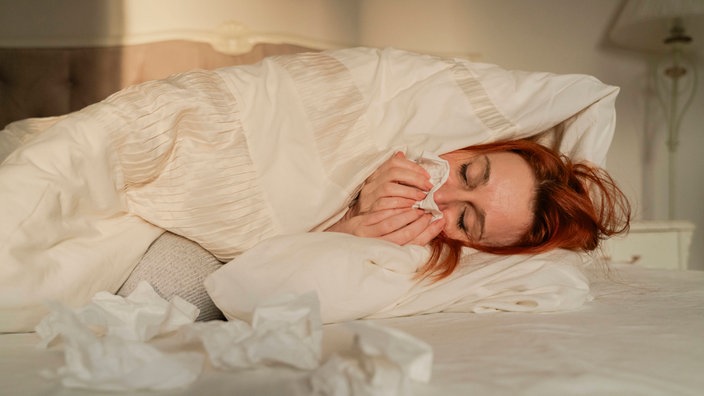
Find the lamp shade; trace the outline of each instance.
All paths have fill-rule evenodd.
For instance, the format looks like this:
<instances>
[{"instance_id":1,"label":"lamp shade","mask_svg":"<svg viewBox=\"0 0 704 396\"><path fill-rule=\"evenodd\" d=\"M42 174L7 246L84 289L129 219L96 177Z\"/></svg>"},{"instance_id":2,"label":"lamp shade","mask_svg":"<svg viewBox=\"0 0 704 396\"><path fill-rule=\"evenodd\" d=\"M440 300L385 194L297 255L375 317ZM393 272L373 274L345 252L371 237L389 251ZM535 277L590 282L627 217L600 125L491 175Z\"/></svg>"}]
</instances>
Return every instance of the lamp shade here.
<instances>
[{"instance_id":1,"label":"lamp shade","mask_svg":"<svg viewBox=\"0 0 704 396\"><path fill-rule=\"evenodd\" d=\"M699 47L704 41L704 0L627 0L617 18L614 25L609 34L610 39L616 44L622 47L645 51L663 52L668 50L668 45L664 44L664 39L669 36L675 21L679 20L687 35L693 39Z\"/></svg>"}]
</instances>

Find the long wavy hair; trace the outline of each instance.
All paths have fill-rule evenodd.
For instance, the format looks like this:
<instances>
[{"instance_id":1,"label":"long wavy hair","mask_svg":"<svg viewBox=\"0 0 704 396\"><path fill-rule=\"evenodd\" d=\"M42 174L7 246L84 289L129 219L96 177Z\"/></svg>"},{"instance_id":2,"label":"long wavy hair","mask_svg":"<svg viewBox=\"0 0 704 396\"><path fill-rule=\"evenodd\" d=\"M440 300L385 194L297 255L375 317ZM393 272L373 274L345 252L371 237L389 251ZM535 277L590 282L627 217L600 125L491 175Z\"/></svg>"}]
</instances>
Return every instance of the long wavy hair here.
<instances>
[{"instance_id":1,"label":"long wavy hair","mask_svg":"<svg viewBox=\"0 0 704 396\"><path fill-rule=\"evenodd\" d=\"M601 241L613 235L625 232L629 229L631 213L630 205L625 195L605 170L585 163L574 163L569 158L539 144L528 140L515 140L468 147L460 150L484 154L492 152L512 152L518 154L530 165L536 179L535 196L533 202L534 219L532 225L517 243L509 246L486 246L453 240L441 234L430 243L431 256L418 276L439 280L451 274L459 263L463 246L494 254L535 254L558 248L576 251L593 251L599 247Z\"/></svg>"}]
</instances>

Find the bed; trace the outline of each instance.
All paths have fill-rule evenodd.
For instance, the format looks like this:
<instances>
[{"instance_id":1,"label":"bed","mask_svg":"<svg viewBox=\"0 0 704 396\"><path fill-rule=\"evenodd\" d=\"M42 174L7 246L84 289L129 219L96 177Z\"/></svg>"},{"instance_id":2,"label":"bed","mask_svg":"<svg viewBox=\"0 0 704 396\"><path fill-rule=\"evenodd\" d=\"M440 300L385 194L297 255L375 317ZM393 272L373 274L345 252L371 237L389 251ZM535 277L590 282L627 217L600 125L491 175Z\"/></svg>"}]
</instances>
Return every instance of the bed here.
<instances>
[{"instance_id":1,"label":"bed","mask_svg":"<svg viewBox=\"0 0 704 396\"><path fill-rule=\"evenodd\" d=\"M616 263L606 273L598 269L599 264L580 262L580 271L588 274L583 281L592 284L589 290L573 288L580 303L562 312L500 312L480 313L441 312L409 316L365 319L359 322L371 322L409 334L432 348L432 366L429 383L411 381L407 390L417 395L512 394L561 395L566 394L700 394L704 386L701 374L704 355L704 273L689 271L663 271ZM121 48L21 49L0 49L0 72L9 88L0 92L2 100L0 124L26 118L55 116L82 108L125 86L195 68L211 68L254 62L267 55L286 54L321 49L293 44L259 44L245 54L225 55L202 43L173 41ZM41 339L36 333L0 334L0 384L8 394L36 395L45 394L86 394L84 390L63 387L57 378L45 378L65 363L62 344L45 349L35 348ZM311 371L274 366L246 370L222 371L207 363L195 381L182 388L162 390L158 394L310 394ZM154 273L128 279L122 295L126 295L138 287L137 278L158 282L166 266L177 263L192 271L187 284L173 287L173 282L153 285L163 297L181 294L181 290L192 290L223 264L198 245L171 233L166 233L157 239L141 260L150 262L137 268ZM336 353L344 353L356 342L347 322L322 326L322 361L327 361ZM201 308L200 320L221 319L222 313L206 300L202 289L191 296L180 296ZM45 75L39 80L27 71L52 62L60 66L51 68L60 75ZM42 92L52 92L48 99ZM151 394L145 390L134 394Z\"/></svg>"},{"instance_id":2,"label":"bed","mask_svg":"<svg viewBox=\"0 0 704 396\"><path fill-rule=\"evenodd\" d=\"M704 346L701 335L704 330L704 274L700 272L644 269L631 266L616 266L608 278L598 277L592 287L595 300L576 311L550 314L515 313L470 314L446 313L376 320L380 324L402 330L429 343L433 350L432 378L429 383L413 383L413 395L519 394L538 395L586 394L591 395L631 394L636 395L698 395L704 387L701 371ZM86 391L65 388L55 380L40 377L40 370L58 368L64 363L60 347L48 350L37 349L38 335L31 334L7 334L0 337L1 384L7 394L36 395L48 394L79 395ZM218 371L209 366L198 380L184 389L162 391L153 394L185 395L199 393L215 395L238 394L305 394L307 373L292 369L276 368L230 372ZM324 327L323 357L347 348L352 337L341 323Z\"/></svg>"}]
</instances>

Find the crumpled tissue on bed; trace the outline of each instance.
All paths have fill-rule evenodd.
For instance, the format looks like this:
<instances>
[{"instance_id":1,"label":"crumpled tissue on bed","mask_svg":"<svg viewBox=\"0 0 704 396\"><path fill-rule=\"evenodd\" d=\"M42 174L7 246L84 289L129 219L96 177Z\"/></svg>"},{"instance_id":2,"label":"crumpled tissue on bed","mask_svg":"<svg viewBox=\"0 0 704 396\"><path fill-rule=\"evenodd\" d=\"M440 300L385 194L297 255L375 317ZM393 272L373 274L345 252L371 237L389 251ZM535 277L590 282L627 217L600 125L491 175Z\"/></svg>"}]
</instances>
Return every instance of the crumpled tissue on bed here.
<instances>
[{"instance_id":1,"label":"crumpled tissue on bed","mask_svg":"<svg viewBox=\"0 0 704 396\"><path fill-rule=\"evenodd\" d=\"M347 327L355 333L353 349L347 354L334 354L309 378L314 395L351 395L362 396L385 395L404 395L410 391L409 386L411 380L426 383L430 381L433 358L432 348L426 343L401 331L366 321L347 322Z\"/></svg>"},{"instance_id":2,"label":"crumpled tissue on bed","mask_svg":"<svg viewBox=\"0 0 704 396\"><path fill-rule=\"evenodd\" d=\"M200 339L213 366L220 369L245 369L278 363L301 369L314 369L318 367L321 355L322 326L318 299L315 293L307 293L299 296L288 294L275 297L257 306L254 312L251 325L243 320L199 322L181 329L188 339Z\"/></svg>"},{"instance_id":3,"label":"crumpled tissue on bed","mask_svg":"<svg viewBox=\"0 0 704 396\"><path fill-rule=\"evenodd\" d=\"M170 332L185 324L192 323L199 314L198 308L179 297L175 296L169 301L162 299L147 282L142 281L129 296L125 298L106 292L97 292L90 304L78 309L74 313L78 319L85 324L104 328L107 335L117 336L126 340L141 341L147 341L158 335ZM44 346L48 345L55 337L62 333L64 329L60 320L61 316L60 309L51 313L37 326L36 331L42 338Z\"/></svg>"},{"instance_id":4,"label":"crumpled tissue on bed","mask_svg":"<svg viewBox=\"0 0 704 396\"><path fill-rule=\"evenodd\" d=\"M279 295L259 304L253 314L251 324L240 320L193 323L199 312L196 307L176 296L169 302L160 297L148 283L142 281L132 294L124 298L104 292L97 293L90 304L74 310L57 303L50 303L51 311L36 328L41 339L40 346L46 347L58 336L62 337L66 365L55 371L45 370L41 373L48 378L59 378L65 387L115 391L136 390L162 390L183 387L195 381L202 371L205 359L204 353L193 349L194 343L200 342L214 368L227 370L250 369L264 366L283 365L310 371L308 385L321 395L351 394L360 396L386 394L404 389L410 380L428 382L432 366L432 349L425 343L399 331L368 323L348 323L355 336L355 343L351 352L332 357L321 367L322 327L318 297L315 293Z\"/></svg>"},{"instance_id":5,"label":"crumpled tissue on bed","mask_svg":"<svg viewBox=\"0 0 704 396\"><path fill-rule=\"evenodd\" d=\"M194 321L198 314L198 308L175 296L171 303L163 299L145 282L140 284L130 296L124 298L105 292L98 292L89 305L73 310L56 303L50 305L51 312L37 325L36 331L42 339L40 346L48 346L59 334L63 339L66 365L60 368L54 373L45 370L43 374L48 377L58 377L66 387L117 391L135 389L163 390L184 386L196 379L202 370L204 358L201 354L192 352L165 353L145 342L160 334L172 331L180 326Z\"/></svg>"},{"instance_id":6,"label":"crumpled tissue on bed","mask_svg":"<svg viewBox=\"0 0 704 396\"><path fill-rule=\"evenodd\" d=\"M412 207L416 208L420 208L433 215L432 221L438 220L444 216L439 209L434 199L434 193L446 182L449 175L449 163L445 160L441 159L438 155L430 152L423 152L416 162L430 174L430 181L433 186L424 199L415 203Z\"/></svg>"}]
</instances>

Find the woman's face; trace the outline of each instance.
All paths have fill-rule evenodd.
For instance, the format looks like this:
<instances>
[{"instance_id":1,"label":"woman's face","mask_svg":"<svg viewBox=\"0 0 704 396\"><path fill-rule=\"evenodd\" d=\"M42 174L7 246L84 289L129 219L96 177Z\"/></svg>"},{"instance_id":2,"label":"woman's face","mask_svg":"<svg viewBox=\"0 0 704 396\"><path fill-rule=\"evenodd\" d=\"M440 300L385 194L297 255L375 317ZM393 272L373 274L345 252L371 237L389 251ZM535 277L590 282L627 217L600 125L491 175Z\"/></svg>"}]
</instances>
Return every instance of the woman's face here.
<instances>
[{"instance_id":1,"label":"woman's face","mask_svg":"<svg viewBox=\"0 0 704 396\"><path fill-rule=\"evenodd\" d=\"M450 163L450 172L447 182L435 193L434 198L446 221L444 232L447 237L476 245L491 246L506 246L516 243L528 230L533 220L533 203L535 195L535 177L529 165L520 155L509 152L480 153L476 152L456 151L440 156Z\"/></svg>"}]
</instances>

